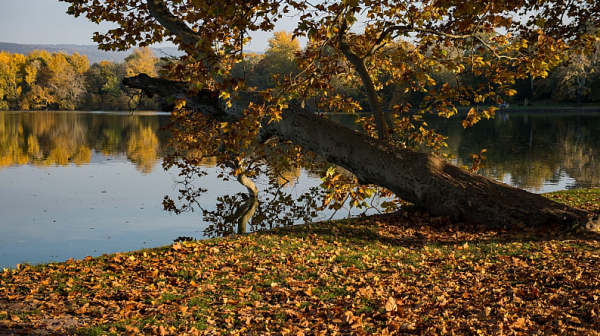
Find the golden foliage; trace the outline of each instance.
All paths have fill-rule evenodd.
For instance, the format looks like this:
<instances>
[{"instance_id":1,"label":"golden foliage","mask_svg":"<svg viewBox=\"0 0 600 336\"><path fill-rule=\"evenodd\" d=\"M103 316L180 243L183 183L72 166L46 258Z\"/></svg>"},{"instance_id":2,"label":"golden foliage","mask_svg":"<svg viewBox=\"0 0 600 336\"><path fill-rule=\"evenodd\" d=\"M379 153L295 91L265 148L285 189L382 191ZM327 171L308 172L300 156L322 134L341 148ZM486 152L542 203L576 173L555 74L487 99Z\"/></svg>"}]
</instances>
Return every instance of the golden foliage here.
<instances>
[{"instance_id":1,"label":"golden foliage","mask_svg":"<svg viewBox=\"0 0 600 336\"><path fill-rule=\"evenodd\" d=\"M196 1L128 0L104 3L92 0L62 0L70 4L69 13L97 22L106 21L115 23L118 27L95 35L94 40L107 50L126 49L134 45L145 46L168 39L173 40L186 55L168 63L161 73L165 78L189 83L188 94L210 91L229 107L240 91L256 87L263 93L264 103L249 106L240 122L211 123L178 110L174 144L183 150L178 152L190 166L199 164L198 157L217 156L223 165L234 155L247 164L243 169L235 169L234 174L249 172L255 176L267 166L281 171L298 157L271 158L272 146L257 142L253 138L263 126L281 119L281 111L293 103L327 112L355 113L366 108L373 118L357 118L362 130L396 146L437 152L446 145L444 136L431 129L421 116L431 114L446 118L457 115L457 107L471 108L462 125L470 126L481 120L495 117L494 106L516 95L513 86L519 80L546 76L572 52L588 52L600 35L590 28L598 26L599 9L588 1L497 1L390 1L356 0L310 4L302 1L255 1L225 0L216 5L211 1ZM269 48L262 60L246 59L243 50L253 31L273 31L275 24L289 16L296 16L300 20L292 33L278 32L269 41ZM259 77L259 84L248 79L235 68L236 64L252 65L257 73L272 68L277 76ZM370 194L370 187L363 187L350 179L326 186L330 189L354 190L357 195ZM394 117L386 119L381 102L387 94L394 103ZM298 37L307 40L306 47L298 51ZM416 102L402 101L407 95L418 98ZM168 164L175 164L177 157L175 153ZM290 63L276 59L279 53ZM323 164L313 164L323 173ZM260 86L269 80L272 86ZM187 156L191 152L197 153L197 157Z\"/></svg>"}]
</instances>

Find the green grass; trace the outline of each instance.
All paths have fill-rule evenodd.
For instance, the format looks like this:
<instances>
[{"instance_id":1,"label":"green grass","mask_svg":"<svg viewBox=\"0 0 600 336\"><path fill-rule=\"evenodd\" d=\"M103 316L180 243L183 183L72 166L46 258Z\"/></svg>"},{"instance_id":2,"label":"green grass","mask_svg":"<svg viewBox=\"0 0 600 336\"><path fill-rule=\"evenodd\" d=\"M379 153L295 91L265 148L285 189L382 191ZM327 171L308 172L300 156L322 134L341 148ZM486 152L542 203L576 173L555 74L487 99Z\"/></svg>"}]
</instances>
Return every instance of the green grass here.
<instances>
[{"instance_id":1,"label":"green grass","mask_svg":"<svg viewBox=\"0 0 600 336\"><path fill-rule=\"evenodd\" d=\"M577 189L562 191L555 192L544 194L544 196L549 198L554 201L566 204L570 206L579 208L596 213L600 212L600 188L589 188L585 189Z\"/></svg>"}]
</instances>

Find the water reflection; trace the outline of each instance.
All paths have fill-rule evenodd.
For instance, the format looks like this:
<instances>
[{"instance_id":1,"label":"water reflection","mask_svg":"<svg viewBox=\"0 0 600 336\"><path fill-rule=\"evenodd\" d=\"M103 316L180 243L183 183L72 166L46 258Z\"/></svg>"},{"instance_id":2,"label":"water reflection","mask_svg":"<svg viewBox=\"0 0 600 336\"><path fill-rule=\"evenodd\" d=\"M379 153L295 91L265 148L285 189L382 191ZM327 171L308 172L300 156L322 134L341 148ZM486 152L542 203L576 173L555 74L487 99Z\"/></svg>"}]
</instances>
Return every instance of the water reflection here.
<instances>
[{"instance_id":1,"label":"water reflection","mask_svg":"<svg viewBox=\"0 0 600 336\"><path fill-rule=\"evenodd\" d=\"M600 186L600 166L598 162L600 147L600 114L555 114L534 113L530 114L499 114L495 119L482 121L467 130L462 127L460 117L445 119L429 117L425 119L431 128L448 137L448 148L444 151L455 156L454 164L471 166L470 154L477 153L486 148L486 168L478 172L483 175L532 192L546 192L573 188L594 187ZM330 115L331 119L352 127L352 117L345 115Z\"/></svg>"},{"instance_id":2,"label":"water reflection","mask_svg":"<svg viewBox=\"0 0 600 336\"><path fill-rule=\"evenodd\" d=\"M458 118L426 120L430 125L441 133L449 136L447 152L456 155L456 164L469 165L469 155L487 148L487 168L480 171L484 175L532 191L543 191L554 185L563 185L569 188L597 186L600 179L600 167L598 163L598 153L600 146L600 116L595 114L518 114L499 114L495 120L483 121L471 128L463 129ZM54 112L1 112L0 117L0 170L9 166L28 165L45 167L90 164L94 152L106 155L124 155L143 174L150 174L165 153L168 134L158 129L168 121L168 114L153 115L118 113ZM282 177L290 181L296 181L301 170L289 172ZM352 126L350 117L345 116L332 116L334 120ZM214 162L207 161L206 166L214 166Z\"/></svg>"},{"instance_id":3,"label":"water reflection","mask_svg":"<svg viewBox=\"0 0 600 336\"><path fill-rule=\"evenodd\" d=\"M150 174L164 153L167 133L157 131L168 119L168 115L153 115L114 113L58 112L1 112L0 117L0 169L16 165L51 166L83 165L91 163L93 151L107 155L125 154L129 160L135 165L137 170L145 174Z\"/></svg>"},{"instance_id":4,"label":"water reflection","mask_svg":"<svg viewBox=\"0 0 600 336\"><path fill-rule=\"evenodd\" d=\"M470 163L469 154L478 152L482 149L487 149L487 168L479 172L485 176L506 182L514 186L536 192L574 188L595 187L600 185L600 167L597 162L600 149L600 114L501 114L495 120L483 121L466 131L456 120L429 121L430 125L448 136L449 152L457 156L456 163L461 165Z\"/></svg>"},{"instance_id":5,"label":"water reflection","mask_svg":"<svg viewBox=\"0 0 600 336\"><path fill-rule=\"evenodd\" d=\"M322 189L317 187L319 183L319 179L309 176L304 171L296 180L301 184L293 184L287 181L280 186L271 185L261 189L258 198L253 197L247 193L240 193L222 196L217 199L215 211L203 209L204 220L209 223L204 232L207 237L217 237L236 233L240 234L260 230L269 230L279 227L302 223L313 222L321 216L330 216L335 214L329 211L316 212L315 208L321 204ZM344 217L344 213L337 217Z\"/></svg>"},{"instance_id":6,"label":"water reflection","mask_svg":"<svg viewBox=\"0 0 600 336\"><path fill-rule=\"evenodd\" d=\"M169 244L177 235L194 235L201 238L204 226L197 214L186 214L175 216L163 211L161 201L165 194L176 194L172 187L176 172L165 172L160 167L166 148L167 134L159 131L160 126L168 121L168 114L91 113L87 112L0 112L0 269L25 261L34 263L63 260ZM240 191L231 184L220 188L223 193L234 193ZM216 179L207 179L207 185L216 184ZM208 194L208 198L213 200L221 194ZM216 169L207 167L212 173Z\"/></svg>"},{"instance_id":7,"label":"water reflection","mask_svg":"<svg viewBox=\"0 0 600 336\"><path fill-rule=\"evenodd\" d=\"M319 180L298 169L282 174L280 190L272 190L259 180L261 202L244 197L245 188L235 182L224 183L216 177L221 173L211 158L204 160L202 168L207 174L195 182L208 192L202 195L200 211L174 215L163 210L162 200L166 195L172 198L179 197L178 172L175 168L167 172L161 169L162 159L167 153L168 134L158 130L168 122L168 114L153 113L145 114L77 112L0 112L0 269L26 261L34 263L56 261L164 245L171 243L175 237L192 237L199 239L292 224L330 214L316 214L309 205L315 200L309 198L296 202L299 195L309 188L320 184Z\"/></svg>"},{"instance_id":8,"label":"water reflection","mask_svg":"<svg viewBox=\"0 0 600 336\"><path fill-rule=\"evenodd\" d=\"M131 250L168 244L176 237L202 238L263 229L329 217L332 213L316 213L313 206L318 198L320 180L299 169L283 173L278 187L259 180L260 202L248 198L243 187L235 182L223 183L216 177L219 173L214 161L207 159L202 168L209 173L198 180L199 185L208 191L202 198L201 211L175 216L164 211L161 202L166 194L177 199L179 186L175 185L177 171L164 172L160 166L167 151L168 134L158 130L168 121L168 114L64 112L0 112L0 269L25 261L35 263ZM598 162L600 143L600 115L498 115L495 120L482 122L464 131L458 118L449 120L427 120L430 125L448 136L449 152L456 155L456 164L469 164L469 155L488 148L486 167L481 174L533 191L542 192L577 187L600 186L600 166ZM338 121L351 126L351 117L331 116ZM336 217L345 217L347 212L339 212Z\"/></svg>"}]
</instances>

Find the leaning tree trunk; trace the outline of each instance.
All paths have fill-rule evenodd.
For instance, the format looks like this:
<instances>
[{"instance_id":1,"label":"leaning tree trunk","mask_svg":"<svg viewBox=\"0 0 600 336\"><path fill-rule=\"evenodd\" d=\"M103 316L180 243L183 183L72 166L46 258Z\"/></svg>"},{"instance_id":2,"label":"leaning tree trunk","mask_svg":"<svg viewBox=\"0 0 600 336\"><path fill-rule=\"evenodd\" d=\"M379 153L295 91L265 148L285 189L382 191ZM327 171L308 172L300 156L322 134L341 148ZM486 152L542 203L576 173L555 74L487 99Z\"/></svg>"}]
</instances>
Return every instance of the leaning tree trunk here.
<instances>
[{"instance_id":1,"label":"leaning tree trunk","mask_svg":"<svg viewBox=\"0 0 600 336\"><path fill-rule=\"evenodd\" d=\"M502 227L520 224L533 227L555 224L565 227L580 227L589 230L597 230L598 220L586 221L591 213L554 202L539 195L530 193L461 169L433 155L395 147L326 119L298 106L292 105L281 113L282 121L265 124L261 136L264 140L274 136L290 141L325 158L329 162L336 164L352 172L362 184L374 184L388 189L404 200L423 207L435 216L448 216L457 221L477 222L490 227ZM189 108L219 120L237 120L250 103L260 104L262 100L258 93L242 92L232 100L233 106L227 109L211 92L202 92L194 96L186 95L186 84L148 77L146 74L124 79L124 85L142 90L149 94L185 99Z\"/></svg>"}]
</instances>

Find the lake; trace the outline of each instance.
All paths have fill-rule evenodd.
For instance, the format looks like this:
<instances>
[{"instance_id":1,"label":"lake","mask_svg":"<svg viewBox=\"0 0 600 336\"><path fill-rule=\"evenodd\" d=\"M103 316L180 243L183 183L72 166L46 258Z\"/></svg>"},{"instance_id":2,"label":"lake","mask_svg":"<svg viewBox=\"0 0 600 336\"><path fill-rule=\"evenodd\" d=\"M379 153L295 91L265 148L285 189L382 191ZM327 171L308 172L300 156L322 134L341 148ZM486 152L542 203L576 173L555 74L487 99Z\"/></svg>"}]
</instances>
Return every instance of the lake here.
<instances>
[{"instance_id":1,"label":"lake","mask_svg":"<svg viewBox=\"0 0 600 336\"><path fill-rule=\"evenodd\" d=\"M165 113L89 112L0 112L0 269L24 262L34 263L64 260L166 245L181 237L203 238L228 232L217 228L200 212L191 212L175 215L161 209L164 196L177 197L177 171L163 171L162 158L167 152L167 134L158 129L168 121L169 115ZM459 119L428 121L439 131L449 136L447 152L455 155L454 164L469 164L469 155L486 147L487 165L481 174L536 193L572 188L600 186L600 166L598 160L600 144L600 114L499 114L495 120L482 122L464 131ZM222 212L228 196L245 191L237 182L222 182L217 179L218 169L208 161L204 167L209 174L201 179L202 186L210 191L202 197L204 209ZM302 171L290 172L291 186L286 189L291 195L298 195L308 188L320 184L319 178ZM248 229L270 228L266 223ZM324 213L318 218L329 218L333 213ZM332 116L342 122L348 122L344 117ZM334 217L344 217L349 213L337 213Z\"/></svg>"}]
</instances>

